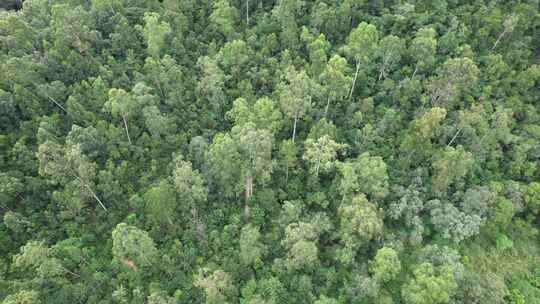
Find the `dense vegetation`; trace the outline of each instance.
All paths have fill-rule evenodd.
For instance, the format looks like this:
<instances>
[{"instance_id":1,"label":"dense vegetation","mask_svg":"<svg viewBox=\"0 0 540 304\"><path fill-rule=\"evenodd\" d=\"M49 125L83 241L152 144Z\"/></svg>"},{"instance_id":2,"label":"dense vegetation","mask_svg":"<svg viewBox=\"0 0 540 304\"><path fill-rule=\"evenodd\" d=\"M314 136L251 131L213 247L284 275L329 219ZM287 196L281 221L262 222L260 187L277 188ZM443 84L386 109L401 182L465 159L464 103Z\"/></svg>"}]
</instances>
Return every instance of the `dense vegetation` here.
<instances>
[{"instance_id":1,"label":"dense vegetation","mask_svg":"<svg viewBox=\"0 0 540 304\"><path fill-rule=\"evenodd\" d=\"M540 17L538 0L509 1L433 0L394 1L338 0L296 1L292 0L28 0L17 10L22 1L3 1L0 24L0 300L4 304L67 303L244 303L389 304L502 303L540 303L540 81Z\"/></svg>"}]
</instances>

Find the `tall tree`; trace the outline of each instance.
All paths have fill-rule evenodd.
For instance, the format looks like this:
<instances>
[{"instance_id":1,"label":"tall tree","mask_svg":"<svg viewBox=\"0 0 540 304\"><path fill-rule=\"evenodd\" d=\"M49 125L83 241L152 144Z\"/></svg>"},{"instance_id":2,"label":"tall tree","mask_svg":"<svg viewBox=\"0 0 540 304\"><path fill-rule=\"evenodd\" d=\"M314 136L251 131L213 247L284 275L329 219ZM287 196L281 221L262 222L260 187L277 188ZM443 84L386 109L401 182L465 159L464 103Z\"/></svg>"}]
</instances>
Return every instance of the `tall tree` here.
<instances>
[{"instance_id":1,"label":"tall tree","mask_svg":"<svg viewBox=\"0 0 540 304\"><path fill-rule=\"evenodd\" d=\"M154 242L147 232L125 223L119 223L112 232L112 239L113 243L112 248L113 257L119 262L135 270L139 267L144 267L153 265L157 261L158 253L156 246Z\"/></svg>"},{"instance_id":2,"label":"tall tree","mask_svg":"<svg viewBox=\"0 0 540 304\"><path fill-rule=\"evenodd\" d=\"M343 100L347 96L349 84L351 81L351 77L347 76L347 63L346 59L338 55L334 55L328 62L325 68L322 72L319 78L325 89L327 98L327 101L324 113L325 118L327 116L329 108L331 102L338 102Z\"/></svg>"},{"instance_id":3,"label":"tall tree","mask_svg":"<svg viewBox=\"0 0 540 304\"><path fill-rule=\"evenodd\" d=\"M335 160L337 156L337 151L343 148L345 146L337 143L328 136L324 135L316 140L309 138L305 141L305 152L302 158L310 164L310 171L316 175L314 176L319 176L319 171L327 172L331 170L334 166Z\"/></svg>"},{"instance_id":4,"label":"tall tree","mask_svg":"<svg viewBox=\"0 0 540 304\"><path fill-rule=\"evenodd\" d=\"M163 21L159 22L160 14L151 12L153 13L145 13L144 20L145 24L142 30L147 42L148 49L147 50L149 55L157 59L159 59L165 44L165 39L167 35L171 32L171 28L169 24Z\"/></svg>"},{"instance_id":5,"label":"tall tree","mask_svg":"<svg viewBox=\"0 0 540 304\"><path fill-rule=\"evenodd\" d=\"M249 217L250 213L250 203L253 193L253 185L256 180L263 182L269 179L273 168L273 163L271 158L271 154L273 143L273 138L269 131L265 130L258 130L253 123L250 122L242 125L236 126L232 129L230 134L219 134L214 137L214 140L208 152L208 158L211 164L211 168L217 180L227 192L234 193L239 184L243 184L245 196L244 213L245 217Z\"/></svg>"},{"instance_id":6,"label":"tall tree","mask_svg":"<svg viewBox=\"0 0 540 304\"><path fill-rule=\"evenodd\" d=\"M212 22L217 31L221 32L227 40L232 40L236 33L234 28L236 19L238 14L237 10L230 4L229 0L220 0L213 3L213 10L209 20Z\"/></svg>"},{"instance_id":7,"label":"tall tree","mask_svg":"<svg viewBox=\"0 0 540 304\"><path fill-rule=\"evenodd\" d=\"M437 45L436 32L433 28L429 27L424 27L419 29L416 33L415 38L413 39L409 48L410 55L413 57L416 62L413 74L411 75L414 77L419 69L424 70L428 69L433 65L435 61L435 57L437 50Z\"/></svg>"},{"instance_id":8,"label":"tall tree","mask_svg":"<svg viewBox=\"0 0 540 304\"><path fill-rule=\"evenodd\" d=\"M291 67L285 73L285 79L278 84L278 92L280 100L280 104L282 109L285 114L294 120L293 127L292 141L295 142L297 123L298 119L302 118L311 109L312 103L312 91L314 87L313 81L308 76L305 71L297 71Z\"/></svg>"},{"instance_id":9,"label":"tall tree","mask_svg":"<svg viewBox=\"0 0 540 304\"><path fill-rule=\"evenodd\" d=\"M174 183L176 190L179 195L181 206L190 210L196 229L198 238L200 243L205 243L205 236L204 225L200 215L201 205L207 202L208 190L204 184L204 180L199 171L192 168L191 162L183 160L180 155L175 158L175 168L173 173Z\"/></svg>"},{"instance_id":10,"label":"tall tree","mask_svg":"<svg viewBox=\"0 0 540 304\"><path fill-rule=\"evenodd\" d=\"M354 60L356 67L355 73L349 94L349 98L351 98L354 92L356 82L361 66L367 68L369 63L375 56L379 39L379 33L374 25L362 21L356 28L352 30L347 39L347 43L345 47L345 51L348 56Z\"/></svg>"},{"instance_id":11,"label":"tall tree","mask_svg":"<svg viewBox=\"0 0 540 304\"><path fill-rule=\"evenodd\" d=\"M405 48L404 41L398 37L393 35L389 35L381 39L378 47L377 54L381 61L379 65L379 73L378 80L385 79L387 71L393 67L400 62L402 54Z\"/></svg>"},{"instance_id":12,"label":"tall tree","mask_svg":"<svg viewBox=\"0 0 540 304\"><path fill-rule=\"evenodd\" d=\"M87 157L83 154L79 145L69 146L64 147L52 141L47 141L40 145L38 150L39 168L40 175L51 177L54 181L59 183L70 189L78 189L79 199L84 201L87 197L91 197L107 212L107 208L98 195L95 190L94 180L96 176L96 164L89 161ZM82 208L82 206L75 206L76 210Z\"/></svg>"}]
</instances>

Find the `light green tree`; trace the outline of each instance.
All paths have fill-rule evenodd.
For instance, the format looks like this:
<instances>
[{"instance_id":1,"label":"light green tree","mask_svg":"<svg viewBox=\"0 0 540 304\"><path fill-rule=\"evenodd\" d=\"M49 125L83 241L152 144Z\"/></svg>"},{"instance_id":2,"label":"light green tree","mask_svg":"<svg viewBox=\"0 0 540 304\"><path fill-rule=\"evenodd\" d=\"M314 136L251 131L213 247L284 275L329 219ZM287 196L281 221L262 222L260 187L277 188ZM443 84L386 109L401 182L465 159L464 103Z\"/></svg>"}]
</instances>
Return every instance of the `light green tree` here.
<instances>
[{"instance_id":1,"label":"light green tree","mask_svg":"<svg viewBox=\"0 0 540 304\"><path fill-rule=\"evenodd\" d=\"M2 304L38 304L42 303L39 298L39 293L33 290L24 290L8 295L2 302Z\"/></svg>"},{"instance_id":2,"label":"light green tree","mask_svg":"<svg viewBox=\"0 0 540 304\"><path fill-rule=\"evenodd\" d=\"M117 261L126 265L134 265L135 268L140 267L150 266L157 262L158 256L158 251L154 242L147 232L126 224L127 223L119 223L112 232L112 239L113 243L112 250L113 256Z\"/></svg>"},{"instance_id":3,"label":"light green tree","mask_svg":"<svg viewBox=\"0 0 540 304\"><path fill-rule=\"evenodd\" d=\"M404 41L398 37L393 35L390 35L383 38L379 43L377 54L381 61L379 65L379 73L378 80L385 78L388 70L391 69L400 62L403 53L405 48Z\"/></svg>"},{"instance_id":4,"label":"light green tree","mask_svg":"<svg viewBox=\"0 0 540 304\"><path fill-rule=\"evenodd\" d=\"M375 258L371 263L369 269L375 278L380 282L389 282L397 277L401 270L401 263L398 256L397 252L393 249L388 247L383 247L377 251Z\"/></svg>"},{"instance_id":5,"label":"light green tree","mask_svg":"<svg viewBox=\"0 0 540 304\"><path fill-rule=\"evenodd\" d=\"M236 9L232 6L230 4L229 0L220 0L213 3L213 10L209 20L218 31L222 33L227 40L231 40L235 35L235 31L234 26L238 13Z\"/></svg>"},{"instance_id":6,"label":"light green tree","mask_svg":"<svg viewBox=\"0 0 540 304\"><path fill-rule=\"evenodd\" d=\"M95 190L94 180L96 176L96 164L92 162L83 154L79 145L70 145L63 147L55 142L51 141L47 141L39 146L37 155L39 160L39 173L43 176L51 177L53 181L62 184L67 189L71 189L77 193L79 199L83 201L89 198L95 199L106 212L107 208L98 195ZM83 207L75 205L75 209L79 209Z\"/></svg>"},{"instance_id":7,"label":"light green tree","mask_svg":"<svg viewBox=\"0 0 540 304\"><path fill-rule=\"evenodd\" d=\"M199 171L193 169L191 162L183 160L184 159L180 155L175 158L175 168L173 174L175 189L179 196L180 203L183 208L188 208L191 212L193 218L193 222L196 227L197 235L200 243L205 244L205 238L204 225L200 215L200 205L206 203L208 194L208 190L205 185L204 180Z\"/></svg>"},{"instance_id":8,"label":"light green tree","mask_svg":"<svg viewBox=\"0 0 540 304\"><path fill-rule=\"evenodd\" d=\"M440 105L447 108L453 108L457 98L464 92L475 86L478 79L479 70L475 64L470 58L465 57L463 58L452 58L447 60L437 71L437 77L432 78L428 86L428 90L431 98L431 104L436 106Z\"/></svg>"},{"instance_id":9,"label":"light green tree","mask_svg":"<svg viewBox=\"0 0 540 304\"><path fill-rule=\"evenodd\" d=\"M173 220L177 203L176 198L176 194L172 186L167 180L162 180L156 185L149 189L143 196L145 203L145 210L152 221L162 224L167 224L171 226L173 225Z\"/></svg>"},{"instance_id":10,"label":"light green tree","mask_svg":"<svg viewBox=\"0 0 540 304\"><path fill-rule=\"evenodd\" d=\"M217 270L211 273L206 269L202 269L198 275L196 276L194 285L204 290L206 297L206 303L211 304L222 304L229 303L228 301L234 293L235 290L231 276L228 273L221 270Z\"/></svg>"},{"instance_id":11,"label":"light green tree","mask_svg":"<svg viewBox=\"0 0 540 304\"><path fill-rule=\"evenodd\" d=\"M271 156L273 142L273 138L269 131L257 129L253 123L249 122L232 128L230 134L217 134L214 138L213 142L207 154L213 175L228 195L234 194L239 185L243 185L245 196L244 213L246 217L249 217L250 211L250 203L253 192L253 185L255 181L263 182L268 180L273 169L273 162Z\"/></svg>"},{"instance_id":12,"label":"light green tree","mask_svg":"<svg viewBox=\"0 0 540 304\"><path fill-rule=\"evenodd\" d=\"M359 193L363 193L374 199L380 199L385 197L388 193L388 188L389 186L387 168L386 164L382 158L377 156L371 156L367 151L359 156L356 160L339 164L339 168L342 178L339 186L344 199L352 195Z\"/></svg>"},{"instance_id":13,"label":"light green tree","mask_svg":"<svg viewBox=\"0 0 540 304\"><path fill-rule=\"evenodd\" d=\"M310 164L310 172L311 172L318 176L320 171L327 172L334 168L335 164L335 160L337 156L337 152L341 149L345 147L345 145L339 144L332 140L328 135L324 135L316 140L309 138L305 141L305 151L303 157L304 160Z\"/></svg>"},{"instance_id":14,"label":"light green tree","mask_svg":"<svg viewBox=\"0 0 540 304\"><path fill-rule=\"evenodd\" d=\"M338 55L334 55L328 62L325 68L320 75L319 79L324 86L326 92L327 100L324 115L326 117L329 109L330 103L343 101L342 100L347 96L349 85L351 82L351 77L347 76L347 63L346 59Z\"/></svg>"},{"instance_id":15,"label":"light green tree","mask_svg":"<svg viewBox=\"0 0 540 304\"><path fill-rule=\"evenodd\" d=\"M253 224L249 224L242 228L240 236L240 259L243 264L247 266L252 266L259 267L263 264L262 256L264 251L264 247L261 241L261 235L258 228L252 225Z\"/></svg>"},{"instance_id":16,"label":"light green tree","mask_svg":"<svg viewBox=\"0 0 540 304\"><path fill-rule=\"evenodd\" d=\"M367 68L369 63L375 56L379 39L379 33L374 25L362 21L356 28L352 30L347 39L347 43L345 49L346 54L355 61L356 69L349 95L349 99L352 97L357 79L361 66Z\"/></svg>"},{"instance_id":17,"label":"light green tree","mask_svg":"<svg viewBox=\"0 0 540 304\"><path fill-rule=\"evenodd\" d=\"M360 194L355 196L349 201L342 202L338 210L340 222L339 234L344 247L342 255L339 259L346 263L351 263L355 255L350 255L351 252L382 234L383 228L382 214L374 204L368 201L364 194Z\"/></svg>"},{"instance_id":18,"label":"light green tree","mask_svg":"<svg viewBox=\"0 0 540 304\"><path fill-rule=\"evenodd\" d=\"M437 47L436 31L432 28L428 27L424 27L419 29L416 34L414 39L413 39L409 48L409 52L416 62L413 74L412 76L414 77L419 69L426 70L434 64Z\"/></svg>"},{"instance_id":19,"label":"light green tree","mask_svg":"<svg viewBox=\"0 0 540 304\"><path fill-rule=\"evenodd\" d=\"M149 55L157 59L159 59L165 43L165 39L167 35L171 32L171 28L169 24L163 21L159 22L160 16L158 13L151 12L153 13L145 13L144 18L145 24L143 30L142 30L147 42Z\"/></svg>"},{"instance_id":20,"label":"light green tree","mask_svg":"<svg viewBox=\"0 0 540 304\"><path fill-rule=\"evenodd\" d=\"M444 196L449 186L462 180L470 171L474 163L474 159L472 154L464 149L461 145L456 148L447 146L435 154L432 163L433 172L432 183L432 189L435 194Z\"/></svg>"},{"instance_id":21,"label":"light green tree","mask_svg":"<svg viewBox=\"0 0 540 304\"><path fill-rule=\"evenodd\" d=\"M285 115L286 115L294 120L293 127L292 141L295 142L297 123L298 119L302 118L312 108L312 90L314 87L314 83L303 70L299 72L293 68L289 68L286 72L284 81L280 82L277 89L279 95L281 108Z\"/></svg>"},{"instance_id":22,"label":"light green tree","mask_svg":"<svg viewBox=\"0 0 540 304\"><path fill-rule=\"evenodd\" d=\"M441 304L450 303L453 295L456 291L458 286L454 278L451 267L447 266L434 267L431 263L422 263L413 270L414 277L406 284L402 287L402 298L406 304Z\"/></svg>"}]
</instances>

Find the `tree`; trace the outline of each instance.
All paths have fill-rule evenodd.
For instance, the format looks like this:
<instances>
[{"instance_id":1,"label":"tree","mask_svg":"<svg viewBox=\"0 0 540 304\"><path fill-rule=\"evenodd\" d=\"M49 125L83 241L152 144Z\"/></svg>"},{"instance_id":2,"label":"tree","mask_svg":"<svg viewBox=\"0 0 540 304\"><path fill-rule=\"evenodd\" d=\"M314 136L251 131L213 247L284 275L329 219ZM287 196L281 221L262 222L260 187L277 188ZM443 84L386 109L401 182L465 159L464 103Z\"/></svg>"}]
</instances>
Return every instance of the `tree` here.
<instances>
[{"instance_id":1,"label":"tree","mask_svg":"<svg viewBox=\"0 0 540 304\"><path fill-rule=\"evenodd\" d=\"M44 242L34 241L30 241L21 248L19 253L13 257L13 267L20 269L25 269L30 270L36 274L41 278L49 279L55 277L60 277L69 271L63 267L60 260L54 257L51 249L45 246Z\"/></svg>"},{"instance_id":2,"label":"tree","mask_svg":"<svg viewBox=\"0 0 540 304\"><path fill-rule=\"evenodd\" d=\"M313 36L306 27L303 27L301 37L307 45L307 47L311 64L310 69L310 75L315 78L319 76L322 72L325 66L328 59L327 54L331 46L327 40L324 34L320 34L316 37Z\"/></svg>"},{"instance_id":3,"label":"tree","mask_svg":"<svg viewBox=\"0 0 540 304\"><path fill-rule=\"evenodd\" d=\"M253 226L252 224L249 224L242 228L240 239L240 259L243 264L247 266L251 266L260 267L263 263L262 257L264 251L264 247L260 240L261 236L258 227Z\"/></svg>"},{"instance_id":4,"label":"tree","mask_svg":"<svg viewBox=\"0 0 540 304\"><path fill-rule=\"evenodd\" d=\"M174 304L178 302L175 298L167 296L166 293L162 292L152 292L149 297L148 295L147 302L149 304Z\"/></svg>"},{"instance_id":5,"label":"tree","mask_svg":"<svg viewBox=\"0 0 540 304\"><path fill-rule=\"evenodd\" d=\"M292 140L286 140L281 143L279 150L280 160L280 161L285 167L285 171L286 175L285 182L289 181L288 180L289 174L289 170L290 168L295 166L296 165L298 149L297 148Z\"/></svg>"},{"instance_id":6,"label":"tree","mask_svg":"<svg viewBox=\"0 0 540 304\"><path fill-rule=\"evenodd\" d=\"M386 77L387 70L390 69L400 62L402 54L405 48L404 43L400 38L392 35L390 35L383 38L379 43L377 53L380 58L381 62L379 66L379 72L378 81Z\"/></svg>"},{"instance_id":7,"label":"tree","mask_svg":"<svg viewBox=\"0 0 540 304\"><path fill-rule=\"evenodd\" d=\"M403 149L405 153L407 161L416 160L412 162L415 163L423 159L431 154L433 149L433 142L440 131L443 120L446 118L447 112L444 108L436 107L432 107L421 116L415 119L410 123L409 130L401 142L401 149Z\"/></svg>"},{"instance_id":8,"label":"tree","mask_svg":"<svg viewBox=\"0 0 540 304\"><path fill-rule=\"evenodd\" d=\"M293 127L292 141L295 142L297 121L307 113L311 109L312 103L312 97L311 92L314 86L313 82L304 71L297 72L294 68L290 68L285 73L285 79L279 83L277 88L280 100L280 104L283 112L288 116L294 120Z\"/></svg>"},{"instance_id":9,"label":"tree","mask_svg":"<svg viewBox=\"0 0 540 304\"><path fill-rule=\"evenodd\" d=\"M383 225L381 213L373 203L369 202L364 194L360 194L355 196L352 200L343 202L340 206L338 212L339 212L340 226L339 230L341 240L345 248L345 252L352 251L374 239L382 233L383 229ZM351 262L354 256L350 257L347 256L340 259L346 263Z\"/></svg>"},{"instance_id":10,"label":"tree","mask_svg":"<svg viewBox=\"0 0 540 304\"><path fill-rule=\"evenodd\" d=\"M367 151L358 157L355 161L342 163L339 167L342 177L339 187L343 194L344 198L349 195L353 195L357 193L363 193L375 199L380 199L385 197L388 192L388 179L387 166L381 157L375 156L371 156Z\"/></svg>"},{"instance_id":11,"label":"tree","mask_svg":"<svg viewBox=\"0 0 540 304\"><path fill-rule=\"evenodd\" d=\"M217 270L211 273L205 273L209 271L207 269L203 269L196 278L194 285L204 290L206 297L206 303L213 304L228 303L227 301L234 293L234 288L233 284L232 279L229 274L221 270Z\"/></svg>"},{"instance_id":12,"label":"tree","mask_svg":"<svg viewBox=\"0 0 540 304\"><path fill-rule=\"evenodd\" d=\"M313 303L316 304L338 304L339 302L335 299L324 296L326 295L322 295Z\"/></svg>"},{"instance_id":13,"label":"tree","mask_svg":"<svg viewBox=\"0 0 540 304\"><path fill-rule=\"evenodd\" d=\"M375 258L370 265L370 271L376 279L380 282L389 282L397 277L401 270L401 263L397 253L393 248L383 247L377 251Z\"/></svg>"},{"instance_id":14,"label":"tree","mask_svg":"<svg viewBox=\"0 0 540 304\"><path fill-rule=\"evenodd\" d=\"M453 108L455 101L461 94L474 86L478 78L479 70L470 58L464 57L466 58L452 58L447 60L437 71L437 76L431 80L428 86L428 90L430 93L432 105L441 105L447 108Z\"/></svg>"},{"instance_id":15,"label":"tree","mask_svg":"<svg viewBox=\"0 0 540 304\"><path fill-rule=\"evenodd\" d=\"M267 97L262 97L257 100L253 106L250 106L244 98L239 98L234 101L232 109L226 113L227 117L234 122L235 125L240 125L251 122L259 129L266 129L270 131L274 134L280 130L282 122L282 115L274 101Z\"/></svg>"},{"instance_id":16,"label":"tree","mask_svg":"<svg viewBox=\"0 0 540 304\"><path fill-rule=\"evenodd\" d=\"M150 133L153 138L158 139L165 136L174 134L176 130L176 125L173 120L169 117L164 116L157 106L151 105L153 106L148 106L143 109L143 115L145 119L145 123Z\"/></svg>"},{"instance_id":17,"label":"tree","mask_svg":"<svg viewBox=\"0 0 540 304\"><path fill-rule=\"evenodd\" d=\"M147 42L148 48L147 50L149 55L157 59L159 59L163 48L165 43L165 38L171 31L170 25L166 22L163 21L159 22L160 16L158 13L145 13L144 18L145 24L143 30L142 30Z\"/></svg>"},{"instance_id":18,"label":"tree","mask_svg":"<svg viewBox=\"0 0 540 304\"><path fill-rule=\"evenodd\" d=\"M253 194L253 185L255 181L259 180L263 182L269 179L273 168L273 163L271 157L271 152L273 143L271 134L266 130L258 130L253 123L248 123L233 127L230 134L219 134L215 136L207 156L211 164L211 168L215 178L224 188L228 193L235 192L234 190L239 183L243 183L245 196L244 213L246 217L249 217L250 211L250 201Z\"/></svg>"},{"instance_id":19,"label":"tree","mask_svg":"<svg viewBox=\"0 0 540 304\"><path fill-rule=\"evenodd\" d=\"M411 43L409 50L410 54L414 58L416 62L413 74L412 76L414 77L419 69L426 70L434 64L435 60L435 56L437 51L437 47L436 32L433 28L428 27L424 27L419 29Z\"/></svg>"},{"instance_id":20,"label":"tree","mask_svg":"<svg viewBox=\"0 0 540 304\"><path fill-rule=\"evenodd\" d=\"M199 242L205 243L204 238L205 238L204 227L203 223L199 215L200 205L206 203L208 194L208 189L206 188L204 180L199 171L192 168L191 162L185 161L180 155L175 158L175 168L173 174L175 189L180 198L180 203L182 207L186 207L190 209L197 232Z\"/></svg>"},{"instance_id":21,"label":"tree","mask_svg":"<svg viewBox=\"0 0 540 304\"><path fill-rule=\"evenodd\" d=\"M272 11L273 16L278 22L281 27L281 30L280 34L282 43L286 49L291 49L293 50L298 48L298 26L296 16L301 9L304 5L303 1L288 0L284 0L275 5Z\"/></svg>"},{"instance_id":22,"label":"tree","mask_svg":"<svg viewBox=\"0 0 540 304\"><path fill-rule=\"evenodd\" d=\"M345 47L345 51L348 55L351 58L355 61L356 69L349 95L349 99L352 97L359 71L361 66L368 67L367 64L372 60L375 55L379 39L379 33L374 25L365 22L361 22L358 27L352 30L347 39L347 43Z\"/></svg>"},{"instance_id":23,"label":"tree","mask_svg":"<svg viewBox=\"0 0 540 304\"><path fill-rule=\"evenodd\" d=\"M494 50L505 35L510 34L513 32L515 27L519 20L519 17L516 15L511 15L504 19L503 26L503 30L499 35L492 47L491 50Z\"/></svg>"},{"instance_id":24,"label":"tree","mask_svg":"<svg viewBox=\"0 0 540 304\"><path fill-rule=\"evenodd\" d=\"M130 144L132 144L131 138L129 134L128 121L128 115L138 108L136 101L129 93L122 89L111 89L109 92L109 100L106 105L106 109L111 112L114 116L120 116L123 121L126 135Z\"/></svg>"},{"instance_id":25,"label":"tree","mask_svg":"<svg viewBox=\"0 0 540 304\"><path fill-rule=\"evenodd\" d=\"M350 76L346 76L347 67L347 63L346 59L338 55L334 55L328 62L325 68L322 72L319 78L321 82L325 85L325 89L327 97L327 103L325 109L324 115L326 118L328 111L331 102L338 102L343 100L347 95L348 87L351 80Z\"/></svg>"},{"instance_id":26,"label":"tree","mask_svg":"<svg viewBox=\"0 0 540 304\"><path fill-rule=\"evenodd\" d=\"M228 42L226 42L220 50L217 57L221 65L227 73L228 75L232 76L232 78L235 82L240 83L242 79L243 72L247 71L248 64L251 56L252 56L252 51L249 46L244 40L240 39L236 39Z\"/></svg>"},{"instance_id":27,"label":"tree","mask_svg":"<svg viewBox=\"0 0 540 304\"><path fill-rule=\"evenodd\" d=\"M429 263L422 263L413 270L414 277L402 288L402 297L406 304L439 304L450 303L452 297L458 287L455 281L451 270L448 266L436 267Z\"/></svg>"},{"instance_id":28,"label":"tree","mask_svg":"<svg viewBox=\"0 0 540 304\"><path fill-rule=\"evenodd\" d=\"M457 243L463 240L479 233L481 225L483 224L483 220L478 214L470 214L462 212L454 206L448 203L443 203L438 200L432 200L427 203L430 210L431 222L437 231L441 233L444 238L452 239L453 241Z\"/></svg>"},{"instance_id":29,"label":"tree","mask_svg":"<svg viewBox=\"0 0 540 304\"><path fill-rule=\"evenodd\" d=\"M214 111L210 112L222 112L225 104L226 104L226 100L224 90L226 77L223 71L219 66L216 59L205 56L199 58L197 61L197 65L202 72L202 75L199 80L196 87L196 93L207 101L209 108Z\"/></svg>"},{"instance_id":30,"label":"tree","mask_svg":"<svg viewBox=\"0 0 540 304\"><path fill-rule=\"evenodd\" d=\"M151 106L156 104L156 96L151 94L151 88L140 82L135 84L130 93L129 93L122 89L116 89L114 88L109 91L109 100L104 104L105 109L113 115L122 118L127 138L130 144L132 143L128 127L128 119L130 116L134 116L140 113L142 108L155 112L157 109L148 108L145 106ZM151 129L154 127L156 115L160 115L157 113L150 113L146 114L147 111L144 111L148 118L147 120ZM156 132L161 133L161 131L155 130L153 131Z\"/></svg>"},{"instance_id":31,"label":"tree","mask_svg":"<svg viewBox=\"0 0 540 304\"><path fill-rule=\"evenodd\" d=\"M331 170L334 166L335 160L337 156L337 151L343 148L345 146L337 143L328 136L324 135L316 140L309 138L305 141L305 152L302 158L310 164L310 171L316 175L314 176L319 176L319 171L327 172Z\"/></svg>"},{"instance_id":32,"label":"tree","mask_svg":"<svg viewBox=\"0 0 540 304\"><path fill-rule=\"evenodd\" d=\"M106 212L107 208L94 190L94 180L96 176L96 167L95 163L89 161L87 157L83 154L79 145L76 145L63 147L56 143L51 141L47 141L40 145L38 150L39 168L39 173L43 176L49 176L56 182L63 184L66 189L71 189L75 190L83 201L88 197L95 199ZM76 206L76 209L80 209L83 206Z\"/></svg>"},{"instance_id":33,"label":"tree","mask_svg":"<svg viewBox=\"0 0 540 304\"><path fill-rule=\"evenodd\" d=\"M27 291L29 290L23 290L16 293L8 295L3 301L2 304L38 304L42 303L39 298L39 293L33 290Z\"/></svg>"},{"instance_id":34,"label":"tree","mask_svg":"<svg viewBox=\"0 0 540 304\"><path fill-rule=\"evenodd\" d=\"M316 242L318 236L315 228L311 223L297 222L288 225L285 229L285 238L280 242L288 251L286 265L290 270L308 269L314 267L318 260L318 248Z\"/></svg>"},{"instance_id":35,"label":"tree","mask_svg":"<svg viewBox=\"0 0 540 304\"><path fill-rule=\"evenodd\" d=\"M210 20L217 30L223 34L227 40L231 40L235 35L235 31L234 26L236 18L238 14L236 9L230 5L229 0L221 0L213 3L213 10L210 16Z\"/></svg>"},{"instance_id":36,"label":"tree","mask_svg":"<svg viewBox=\"0 0 540 304\"><path fill-rule=\"evenodd\" d=\"M432 180L432 189L436 195L445 195L449 186L462 180L470 171L474 163L474 159L471 153L464 150L462 146L455 148L448 146L437 152L434 156L432 162L433 175Z\"/></svg>"},{"instance_id":37,"label":"tree","mask_svg":"<svg viewBox=\"0 0 540 304\"><path fill-rule=\"evenodd\" d=\"M119 262L135 270L139 267L148 267L157 262L158 256L158 251L153 240L146 231L141 230L136 227L128 225L125 223L119 223L112 232L112 239L113 243L112 248L113 257Z\"/></svg>"},{"instance_id":38,"label":"tree","mask_svg":"<svg viewBox=\"0 0 540 304\"><path fill-rule=\"evenodd\" d=\"M162 224L167 224L171 226L173 225L173 218L175 211L177 201L176 200L176 194L173 187L166 180L162 180L155 186L149 189L144 195L145 209L152 221Z\"/></svg>"}]
</instances>

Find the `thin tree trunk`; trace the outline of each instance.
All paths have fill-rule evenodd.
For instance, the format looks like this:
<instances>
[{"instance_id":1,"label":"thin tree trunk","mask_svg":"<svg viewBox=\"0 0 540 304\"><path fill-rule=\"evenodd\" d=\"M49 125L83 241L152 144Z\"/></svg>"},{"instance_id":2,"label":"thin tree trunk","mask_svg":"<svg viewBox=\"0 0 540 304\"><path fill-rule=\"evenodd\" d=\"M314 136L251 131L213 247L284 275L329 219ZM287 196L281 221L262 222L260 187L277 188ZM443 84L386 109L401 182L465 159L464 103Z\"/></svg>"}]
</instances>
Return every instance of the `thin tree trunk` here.
<instances>
[{"instance_id":1,"label":"thin tree trunk","mask_svg":"<svg viewBox=\"0 0 540 304\"><path fill-rule=\"evenodd\" d=\"M47 94L45 94L47 98L60 108L66 113L69 115L68 111L59 103L53 98L51 97Z\"/></svg>"},{"instance_id":2,"label":"thin tree trunk","mask_svg":"<svg viewBox=\"0 0 540 304\"><path fill-rule=\"evenodd\" d=\"M418 62L415 66L415 68L413 74L412 73L412 77L413 79L418 70Z\"/></svg>"},{"instance_id":3,"label":"thin tree trunk","mask_svg":"<svg viewBox=\"0 0 540 304\"><path fill-rule=\"evenodd\" d=\"M252 193L252 177L250 174L246 177L245 186L245 199L244 212L244 216L246 220L249 219L250 215L250 206L249 204L251 199Z\"/></svg>"},{"instance_id":4,"label":"thin tree trunk","mask_svg":"<svg viewBox=\"0 0 540 304\"><path fill-rule=\"evenodd\" d=\"M327 115L329 108L330 102L330 98L328 95L327 102L325 109L324 116L326 119Z\"/></svg>"},{"instance_id":5,"label":"thin tree trunk","mask_svg":"<svg viewBox=\"0 0 540 304\"><path fill-rule=\"evenodd\" d=\"M447 145L448 146L450 146L454 141L462 130L462 128L460 128L455 134L451 140Z\"/></svg>"},{"instance_id":6,"label":"thin tree trunk","mask_svg":"<svg viewBox=\"0 0 540 304\"><path fill-rule=\"evenodd\" d=\"M100 200L96 193L92 190L90 186L85 183L84 182L81 178L77 177L77 178L92 195L95 199L106 212L107 210L107 209L103 202Z\"/></svg>"},{"instance_id":7,"label":"thin tree trunk","mask_svg":"<svg viewBox=\"0 0 540 304\"><path fill-rule=\"evenodd\" d=\"M74 272L73 272L66 268L62 266L61 267L62 269L68 273L76 277L80 277L80 275Z\"/></svg>"},{"instance_id":8,"label":"thin tree trunk","mask_svg":"<svg viewBox=\"0 0 540 304\"><path fill-rule=\"evenodd\" d=\"M246 0L246 21L248 28L249 26L249 0Z\"/></svg>"},{"instance_id":9,"label":"thin tree trunk","mask_svg":"<svg viewBox=\"0 0 540 304\"><path fill-rule=\"evenodd\" d=\"M355 88L355 84L357 80L357 78L359 71L360 65L358 61L356 64L356 70L355 74L351 88L349 96L349 100L351 98Z\"/></svg>"},{"instance_id":10,"label":"thin tree trunk","mask_svg":"<svg viewBox=\"0 0 540 304\"><path fill-rule=\"evenodd\" d=\"M132 141L131 141L129 133L126 119L124 115L122 115L122 117L126 133L130 146L132 143Z\"/></svg>"},{"instance_id":11,"label":"thin tree trunk","mask_svg":"<svg viewBox=\"0 0 540 304\"><path fill-rule=\"evenodd\" d=\"M204 226L201 221L199 215L198 209L196 207L192 207L191 211L193 219L193 221L196 227L196 231L197 239L201 246L206 247L207 245L206 239L204 231Z\"/></svg>"},{"instance_id":12,"label":"thin tree trunk","mask_svg":"<svg viewBox=\"0 0 540 304\"><path fill-rule=\"evenodd\" d=\"M298 114L296 114L294 120L293 128L292 141L294 144L295 140L296 131L298 116Z\"/></svg>"},{"instance_id":13,"label":"thin tree trunk","mask_svg":"<svg viewBox=\"0 0 540 304\"><path fill-rule=\"evenodd\" d=\"M388 57L383 60L383 63L381 67L380 72L378 79L379 82L383 77L385 75L385 71L387 63L389 59L388 58L390 57Z\"/></svg>"},{"instance_id":14,"label":"thin tree trunk","mask_svg":"<svg viewBox=\"0 0 540 304\"><path fill-rule=\"evenodd\" d=\"M502 38L506 33L506 30L504 30L498 37L498 38L492 47L491 50L494 50Z\"/></svg>"}]
</instances>

